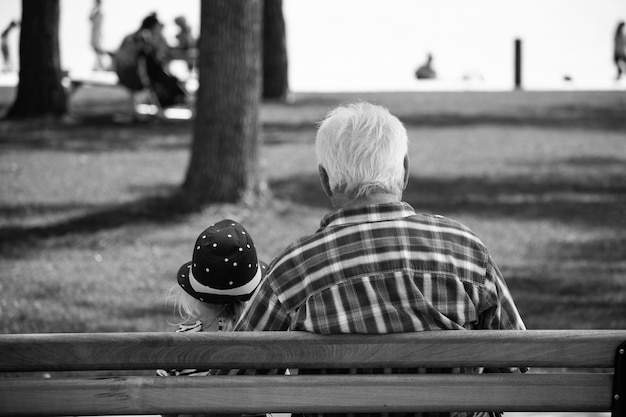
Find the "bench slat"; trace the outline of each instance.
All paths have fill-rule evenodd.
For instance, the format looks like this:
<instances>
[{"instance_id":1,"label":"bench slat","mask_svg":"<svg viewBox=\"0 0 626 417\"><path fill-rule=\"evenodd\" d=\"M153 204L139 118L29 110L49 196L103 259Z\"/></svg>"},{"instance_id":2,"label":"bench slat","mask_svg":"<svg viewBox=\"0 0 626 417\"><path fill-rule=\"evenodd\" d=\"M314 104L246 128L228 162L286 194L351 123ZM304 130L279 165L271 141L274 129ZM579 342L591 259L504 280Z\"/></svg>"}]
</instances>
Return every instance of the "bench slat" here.
<instances>
[{"instance_id":1,"label":"bench slat","mask_svg":"<svg viewBox=\"0 0 626 417\"><path fill-rule=\"evenodd\" d=\"M267 412L382 412L439 411L610 411L612 374L535 374L431 375L358 376L256 376L182 377L170 378L150 377L38 379L30 378L3 380L0 386L0 409L3 414L84 415L147 414L221 412L244 413Z\"/></svg>"},{"instance_id":2,"label":"bench slat","mask_svg":"<svg viewBox=\"0 0 626 417\"><path fill-rule=\"evenodd\" d=\"M253 368L284 367L306 368L333 367L444 367L477 366L501 367L514 366L547 367L613 367L615 348L626 339L626 330L596 331L537 330L533 331L441 331L380 335L317 335L304 332L176 333L109 333L0 335L0 371L118 370L195 367Z\"/></svg>"}]
</instances>

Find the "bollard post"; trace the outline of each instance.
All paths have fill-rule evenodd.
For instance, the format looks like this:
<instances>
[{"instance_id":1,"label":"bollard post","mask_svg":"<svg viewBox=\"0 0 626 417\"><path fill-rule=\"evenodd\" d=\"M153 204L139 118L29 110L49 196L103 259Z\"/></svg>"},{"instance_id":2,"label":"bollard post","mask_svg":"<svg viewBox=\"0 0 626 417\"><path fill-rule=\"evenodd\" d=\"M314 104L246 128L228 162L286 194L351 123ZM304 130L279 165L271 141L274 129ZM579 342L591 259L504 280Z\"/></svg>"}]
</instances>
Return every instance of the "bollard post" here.
<instances>
[{"instance_id":1,"label":"bollard post","mask_svg":"<svg viewBox=\"0 0 626 417\"><path fill-rule=\"evenodd\" d=\"M521 39L515 39L515 59L514 57L515 63L514 62L515 71L515 90L522 90L522 44Z\"/></svg>"}]
</instances>

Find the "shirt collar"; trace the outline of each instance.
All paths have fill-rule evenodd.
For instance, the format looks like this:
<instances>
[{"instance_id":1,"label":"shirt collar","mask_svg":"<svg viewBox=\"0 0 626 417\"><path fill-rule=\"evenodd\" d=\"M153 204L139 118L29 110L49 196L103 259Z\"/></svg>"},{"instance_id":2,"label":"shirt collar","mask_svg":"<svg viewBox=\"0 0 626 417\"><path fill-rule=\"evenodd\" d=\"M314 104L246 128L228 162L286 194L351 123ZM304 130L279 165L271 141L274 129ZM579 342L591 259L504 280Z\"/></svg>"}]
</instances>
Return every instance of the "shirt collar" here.
<instances>
[{"instance_id":1,"label":"shirt collar","mask_svg":"<svg viewBox=\"0 0 626 417\"><path fill-rule=\"evenodd\" d=\"M320 223L320 229L322 229L333 226L362 223L386 221L391 220L395 220L412 216L416 214L412 206L405 202L396 202L392 203L376 204L352 208L340 209L334 212L330 213L323 217Z\"/></svg>"}]
</instances>

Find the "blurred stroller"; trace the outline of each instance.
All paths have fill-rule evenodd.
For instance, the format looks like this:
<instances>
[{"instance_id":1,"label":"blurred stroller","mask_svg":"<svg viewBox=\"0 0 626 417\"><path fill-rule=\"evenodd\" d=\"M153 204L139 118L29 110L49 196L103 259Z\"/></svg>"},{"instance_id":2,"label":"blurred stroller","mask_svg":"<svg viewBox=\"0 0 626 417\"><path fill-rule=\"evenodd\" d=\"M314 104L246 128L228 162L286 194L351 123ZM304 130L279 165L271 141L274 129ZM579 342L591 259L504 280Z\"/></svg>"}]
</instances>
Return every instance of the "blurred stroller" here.
<instances>
[{"instance_id":1,"label":"blurred stroller","mask_svg":"<svg viewBox=\"0 0 626 417\"><path fill-rule=\"evenodd\" d=\"M166 70L169 57L169 48L162 33L163 24L157 18L156 13L152 13L143 20L139 30L125 37L119 49L113 56L113 64L120 83L131 91L134 113L141 115L166 115L167 109L179 109L191 114L188 104L189 100L189 95L181 81Z\"/></svg>"}]
</instances>

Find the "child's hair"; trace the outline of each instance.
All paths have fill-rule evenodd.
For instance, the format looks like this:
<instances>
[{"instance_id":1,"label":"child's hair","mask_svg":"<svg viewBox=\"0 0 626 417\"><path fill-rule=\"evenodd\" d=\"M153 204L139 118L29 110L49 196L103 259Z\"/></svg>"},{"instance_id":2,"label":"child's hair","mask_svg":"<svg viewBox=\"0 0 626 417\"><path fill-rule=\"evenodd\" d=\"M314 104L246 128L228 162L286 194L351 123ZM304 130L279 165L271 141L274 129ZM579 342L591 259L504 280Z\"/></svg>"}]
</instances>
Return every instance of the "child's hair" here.
<instances>
[{"instance_id":1,"label":"child's hair","mask_svg":"<svg viewBox=\"0 0 626 417\"><path fill-rule=\"evenodd\" d=\"M235 301L228 303L215 303L203 302L193 297L187 293L176 283L169 290L166 296L166 302L172 305L175 313L183 320L174 324L179 325L185 323L189 323L198 320L202 320L209 328L213 323L218 322L222 330L226 331L231 330L238 319L246 302Z\"/></svg>"},{"instance_id":2,"label":"child's hair","mask_svg":"<svg viewBox=\"0 0 626 417\"><path fill-rule=\"evenodd\" d=\"M173 304L174 312L186 322L201 317L205 308L205 303L202 302L192 297L188 294L177 284L174 284L169 290L166 296L166 302Z\"/></svg>"}]
</instances>

